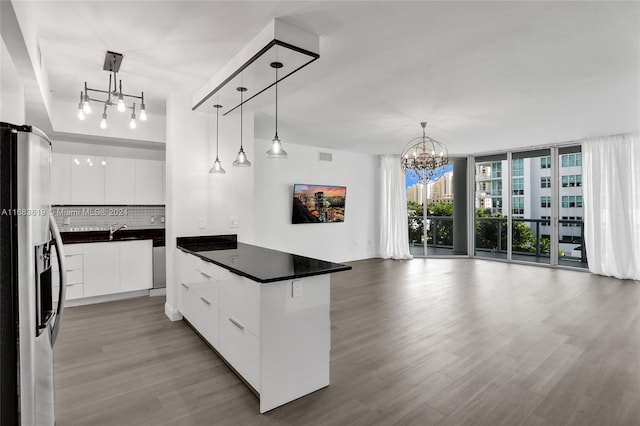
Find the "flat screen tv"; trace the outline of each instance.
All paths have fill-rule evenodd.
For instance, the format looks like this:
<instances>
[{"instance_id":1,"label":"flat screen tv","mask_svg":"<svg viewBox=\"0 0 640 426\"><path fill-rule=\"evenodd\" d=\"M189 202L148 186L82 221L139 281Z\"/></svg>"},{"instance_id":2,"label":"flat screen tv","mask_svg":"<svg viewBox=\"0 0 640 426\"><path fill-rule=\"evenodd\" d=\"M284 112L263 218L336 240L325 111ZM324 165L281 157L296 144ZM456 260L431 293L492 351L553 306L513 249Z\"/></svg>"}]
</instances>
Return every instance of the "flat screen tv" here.
<instances>
[{"instance_id":1,"label":"flat screen tv","mask_svg":"<svg viewBox=\"0 0 640 426\"><path fill-rule=\"evenodd\" d=\"M293 191L292 224L309 223L329 223L344 222L345 212L346 187L342 186L295 184Z\"/></svg>"}]
</instances>

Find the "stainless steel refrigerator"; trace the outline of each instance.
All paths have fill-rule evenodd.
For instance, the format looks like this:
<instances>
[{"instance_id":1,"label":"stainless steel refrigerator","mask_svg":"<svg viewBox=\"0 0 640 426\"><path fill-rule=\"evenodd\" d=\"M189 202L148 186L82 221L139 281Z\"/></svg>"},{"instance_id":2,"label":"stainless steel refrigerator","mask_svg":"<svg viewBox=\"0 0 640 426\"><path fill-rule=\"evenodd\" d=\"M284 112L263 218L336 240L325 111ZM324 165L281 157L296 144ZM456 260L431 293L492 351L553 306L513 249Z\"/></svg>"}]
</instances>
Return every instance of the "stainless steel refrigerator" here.
<instances>
[{"instance_id":1,"label":"stainless steel refrigerator","mask_svg":"<svg viewBox=\"0 0 640 426\"><path fill-rule=\"evenodd\" d=\"M45 134L34 127L0 123L0 352L0 426L54 426L53 363L53 347L61 324L64 305L66 278L64 264L59 265L59 280L53 279L51 264L54 250L59 263L63 263L64 257L61 238L51 212L51 143Z\"/></svg>"}]
</instances>

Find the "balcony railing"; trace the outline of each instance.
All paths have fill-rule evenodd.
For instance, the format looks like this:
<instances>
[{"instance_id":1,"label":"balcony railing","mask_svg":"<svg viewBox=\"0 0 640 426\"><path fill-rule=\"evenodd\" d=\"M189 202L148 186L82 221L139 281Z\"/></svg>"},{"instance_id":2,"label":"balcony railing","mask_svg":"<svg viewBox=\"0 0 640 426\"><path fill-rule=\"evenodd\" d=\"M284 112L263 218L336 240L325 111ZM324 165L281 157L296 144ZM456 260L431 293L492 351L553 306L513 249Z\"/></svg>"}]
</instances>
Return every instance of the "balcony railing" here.
<instances>
[{"instance_id":1,"label":"balcony railing","mask_svg":"<svg viewBox=\"0 0 640 426\"><path fill-rule=\"evenodd\" d=\"M542 258L550 258L550 229L543 229L552 226L549 219L535 219L513 218L512 254ZM505 254L507 250L507 218L483 217L476 217L476 251L488 251ZM560 260L571 262L580 262L582 267L587 264L586 253L583 249L584 233L584 225L582 220L559 220L560 230ZM525 223L530 232L529 233L522 229L517 227L517 223ZM571 227L571 232L565 229Z\"/></svg>"},{"instance_id":2,"label":"balcony railing","mask_svg":"<svg viewBox=\"0 0 640 426\"><path fill-rule=\"evenodd\" d=\"M427 233L427 245L432 247L453 249L453 217L449 216L427 216L426 219L428 224ZM409 216L409 240L411 245L420 245L424 244L424 218L421 216Z\"/></svg>"}]
</instances>

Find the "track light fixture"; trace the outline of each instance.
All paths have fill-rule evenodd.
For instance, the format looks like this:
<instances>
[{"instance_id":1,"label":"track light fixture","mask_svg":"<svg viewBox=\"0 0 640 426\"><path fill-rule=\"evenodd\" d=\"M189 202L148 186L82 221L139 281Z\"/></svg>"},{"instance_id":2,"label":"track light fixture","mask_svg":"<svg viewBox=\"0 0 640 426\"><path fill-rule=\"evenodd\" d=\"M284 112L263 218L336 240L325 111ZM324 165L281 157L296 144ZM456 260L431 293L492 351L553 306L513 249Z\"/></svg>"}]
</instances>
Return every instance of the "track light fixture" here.
<instances>
[{"instance_id":1,"label":"track light fixture","mask_svg":"<svg viewBox=\"0 0 640 426\"><path fill-rule=\"evenodd\" d=\"M116 106L117 112L124 112L128 109L132 109L131 120L128 126L132 129L137 128L136 117L135 102L129 108L125 102L125 97L132 98L140 100L140 112L139 117L141 121L146 121L147 117L146 112L146 107L144 101L144 92L139 96L124 93L122 89L122 80L118 81L117 76L122 60L123 55L118 53L107 51L103 69L109 72L109 84L108 91L90 88L85 81L84 86L84 91L81 91L80 98L80 102L78 106L78 119L83 120L92 112L90 102L99 102L104 104L104 108L100 125L101 129L107 129L107 106ZM89 96L89 92L103 93L107 96L103 99L93 98Z\"/></svg>"},{"instance_id":2,"label":"track light fixture","mask_svg":"<svg viewBox=\"0 0 640 426\"><path fill-rule=\"evenodd\" d=\"M224 174L226 173L220 161L218 156L219 152L218 147L219 149L219 109L223 106L221 105L217 104L212 106L216 109L216 158L213 165L209 171L209 173L214 174Z\"/></svg>"}]
</instances>

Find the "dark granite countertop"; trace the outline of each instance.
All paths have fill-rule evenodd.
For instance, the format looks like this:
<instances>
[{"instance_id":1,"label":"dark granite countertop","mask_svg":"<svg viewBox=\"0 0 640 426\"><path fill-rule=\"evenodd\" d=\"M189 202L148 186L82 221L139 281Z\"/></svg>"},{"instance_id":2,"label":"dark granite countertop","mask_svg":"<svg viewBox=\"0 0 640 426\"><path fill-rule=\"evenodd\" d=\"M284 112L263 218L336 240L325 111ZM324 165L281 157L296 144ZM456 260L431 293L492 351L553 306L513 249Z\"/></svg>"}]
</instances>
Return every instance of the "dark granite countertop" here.
<instances>
[{"instance_id":1,"label":"dark granite countertop","mask_svg":"<svg viewBox=\"0 0 640 426\"><path fill-rule=\"evenodd\" d=\"M177 238L177 247L187 253L195 255L206 261L211 262L232 272L258 282L265 283L306 277L348 270L353 268L350 266L311 258L238 242L235 235L188 237Z\"/></svg>"},{"instance_id":2,"label":"dark granite countertop","mask_svg":"<svg viewBox=\"0 0 640 426\"><path fill-rule=\"evenodd\" d=\"M165 229L159 228L153 229L123 229L116 232L112 241L117 242L137 240L152 239L154 247L161 247L165 245ZM73 244L99 242L109 242L109 231L79 231L69 232L61 231L61 235L63 244Z\"/></svg>"}]
</instances>

